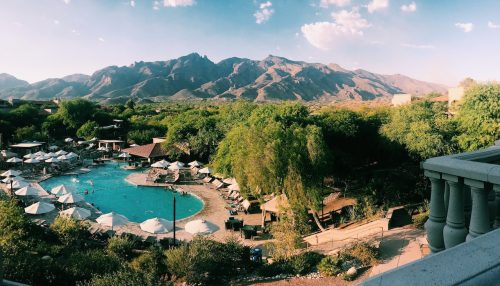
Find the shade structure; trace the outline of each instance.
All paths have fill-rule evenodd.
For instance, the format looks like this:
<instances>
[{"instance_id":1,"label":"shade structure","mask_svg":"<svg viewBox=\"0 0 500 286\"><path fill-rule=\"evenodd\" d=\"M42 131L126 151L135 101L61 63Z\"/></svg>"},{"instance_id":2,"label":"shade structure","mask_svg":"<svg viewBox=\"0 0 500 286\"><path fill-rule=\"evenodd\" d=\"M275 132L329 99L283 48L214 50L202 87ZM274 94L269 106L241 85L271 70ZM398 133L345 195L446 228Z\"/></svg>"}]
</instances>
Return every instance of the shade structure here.
<instances>
[{"instance_id":1,"label":"shade structure","mask_svg":"<svg viewBox=\"0 0 500 286\"><path fill-rule=\"evenodd\" d=\"M178 161L176 161L172 163L168 166L169 171L170 170L178 170L184 167L184 163Z\"/></svg>"},{"instance_id":2,"label":"shade structure","mask_svg":"<svg viewBox=\"0 0 500 286\"><path fill-rule=\"evenodd\" d=\"M223 183L230 185L235 184L237 183L235 178L225 178L227 179L223 179Z\"/></svg>"},{"instance_id":3,"label":"shade structure","mask_svg":"<svg viewBox=\"0 0 500 286\"><path fill-rule=\"evenodd\" d=\"M113 212L109 212L111 213L104 214L98 217L96 220L99 224L113 228L114 227L124 225L128 223L128 219L124 216Z\"/></svg>"},{"instance_id":4,"label":"shade structure","mask_svg":"<svg viewBox=\"0 0 500 286\"><path fill-rule=\"evenodd\" d=\"M33 164L41 163L39 162L41 161L34 158L30 158L32 159L28 159L24 161L24 163Z\"/></svg>"},{"instance_id":5,"label":"shade structure","mask_svg":"<svg viewBox=\"0 0 500 286\"><path fill-rule=\"evenodd\" d=\"M66 143L73 142L73 139L71 138L65 138L65 140L64 140Z\"/></svg>"},{"instance_id":6,"label":"shade structure","mask_svg":"<svg viewBox=\"0 0 500 286\"><path fill-rule=\"evenodd\" d=\"M82 220L87 218L91 216L91 211L84 208L77 207L73 207L66 210L60 212L61 215L71 217L77 220Z\"/></svg>"},{"instance_id":7,"label":"shade structure","mask_svg":"<svg viewBox=\"0 0 500 286\"><path fill-rule=\"evenodd\" d=\"M38 162L44 161L48 159L49 159L49 157L45 155L41 156L39 156L34 159L40 161Z\"/></svg>"},{"instance_id":8,"label":"shade structure","mask_svg":"<svg viewBox=\"0 0 500 286\"><path fill-rule=\"evenodd\" d=\"M39 151L33 154L38 157L38 156L42 156L46 155L46 153L42 151Z\"/></svg>"},{"instance_id":9,"label":"shade structure","mask_svg":"<svg viewBox=\"0 0 500 286\"><path fill-rule=\"evenodd\" d=\"M166 233L172 230L173 230L173 222L168 220L156 217L145 221L140 224L140 228L145 231L151 233L155 234L162 233Z\"/></svg>"},{"instance_id":10,"label":"shade structure","mask_svg":"<svg viewBox=\"0 0 500 286\"><path fill-rule=\"evenodd\" d=\"M44 161L47 163L55 163L60 162L60 160L56 158L52 157L53 158L50 158Z\"/></svg>"},{"instance_id":11,"label":"shade structure","mask_svg":"<svg viewBox=\"0 0 500 286\"><path fill-rule=\"evenodd\" d=\"M68 160L69 158L65 155L61 155L58 157L56 158L61 161Z\"/></svg>"},{"instance_id":12,"label":"shade structure","mask_svg":"<svg viewBox=\"0 0 500 286\"><path fill-rule=\"evenodd\" d=\"M48 149L52 151L54 151L58 149L59 147L55 145L51 145L53 146L49 146Z\"/></svg>"},{"instance_id":13,"label":"shade structure","mask_svg":"<svg viewBox=\"0 0 500 286\"><path fill-rule=\"evenodd\" d=\"M108 148L104 147L100 147L96 149L99 151L103 151L107 152L110 150Z\"/></svg>"},{"instance_id":14,"label":"shade structure","mask_svg":"<svg viewBox=\"0 0 500 286\"><path fill-rule=\"evenodd\" d=\"M45 196L49 195L46 191L35 188L30 186L26 186L26 187L21 188L15 192L16 195L21 196Z\"/></svg>"},{"instance_id":15,"label":"shade structure","mask_svg":"<svg viewBox=\"0 0 500 286\"><path fill-rule=\"evenodd\" d=\"M232 184L228 186L228 189L234 191L240 191L240 189L239 184L235 183L236 184Z\"/></svg>"},{"instance_id":16,"label":"shade structure","mask_svg":"<svg viewBox=\"0 0 500 286\"><path fill-rule=\"evenodd\" d=\"M201 169L197 172L199 173L204 174L211 174L212 172L212 170L210 168L206 167Z\"/></svg>"},{"instance_id":17,"label":"shade structure","mask_svg":"<svg viewBox=\"0 0 500 286\"><path fill-rule=\"evenodd\" d=\"M18 176L22 173L20 171L14 170L9 170L4 172L0 175L0 176L7 177L13 177Z\"/></svg>"},{"instance_id":18,"label":"shade structure","mask_svg":"<svg viewBox=\"0 0 500 286\"><path fill-rule=\"evenodd\" d=\"M57 196L61 196L70 193L64 185L60 185L51 189L51 193Z\"/></svg>"},{"instance_id":19,"label":"shade structure","mask_svg":"<svg viewBox=\"0 0 500 286\"><path fill-rule=\"evenodd\" d=\"M75 153L73 152L71 152L65 155L67 158L74 158L79 156Z\"/></svg>"},{"instance_id":20,"label":"shade structure","mask_svg":"<svg viewBox=\"0 0 500 286\"><path fill-rule=\"evenodd\" d=\"M13 157L7 160L8 163L18 163L23 162L23 160L19 158L15 157Z\"/></svg>"},{"instance_id":21,"label":"shade structure","mask_svg":"<svg viewBox=\"0 0 500 286\"><path fill-rule=\"evenodd\" d=\"M57 156L66 155L67 153L67 152L63 150L60 150L55 153Z\"/></svg>"},{"instance_id":22,"label":"shade structure","mask_svg":"<svg viewBox=\"0 0 500 286\"><path fill-rule=\"evenodd\" d=\"M168 167L170 163L169 162L165 160L160 160L162 161L155 162L155 163L151 165L151 167L158 168L166 168Z\"/></svg>"},{"instance_id":23,"label":"shade structure","mask_svg":"<svg viewBox=\"0 0 500 286\"><path fill-rule=\"evenodd\" d=\"M77 194L71 193L69 193L59 197L58 202L66 204L70 204L82 201L84 200L83 196Z\"/></svg>"},{"instance_id":24,"label":"shade structure","mask_svg":"<svg viewBox=\"0 0 500 286\"><path fill-rule=\"evenodd\" d=\"M127 153L122 153L117 157L122 158L130 158L130 155Z\"/></svg>"},{"instance_id":25,"label":"shade structure","mask_svg":"<svg viewBox=\"0 0 500 286\"><path fill-rule=\"evenodd\" d=\"M52 157L57 157L57 156L54 152L50 152L46 154L47 156Z\"/></svg>"},{"instance_id":26,"label":"shade structure","mask_svg":"<svg viewBox=\"0 0 500 286\"><path fill-rule=\"evenodd\" d=\"M36 203L31 205L25 208L25 213L32 214L42 214L50 212L54 210L55 209L54 205L49 203L43 202L38 202Z\"/></svg>"},{"instance_id":27,"label":"shade structure","mask_svg":"<svg viewBox=\"0 0 500 286\"><path fill-rule=\"evenodd\" d=\"M31 153L27 154L22 157L26 159L36 158L37 156Z\"/></svg>"},{"instance_id":28,"label":"shade structure","mask_svg":"<svg viewBox=\"0 0 500 286\"><path fill-rule=\"evenodd\" d=\"M19 181L15 180L17 181L13 181L12 186L13 189L18 189L29 186L29 184L23 181Z\"/></svg>"},{"instance_id":29,"label":"shade structure","mask_svg":"<svg viewBox=\"0 0 500 286\"><path fill-rule=\"evenodd\" d=\"M200 219L198 220L194 220L187 223L184 228L188 232L192 234L208 234L212 233L216 230L216 226L204 220Z\"/></svg>"},{"instance_id":30,"label":"shade structure","mask_svg":"<svg viewBox=\"0 0 500 286\"><path fill-rule=\"evenodd\" d=\"M193 161L187 164L190 166L193 167L199 167L203 165L201 162L194 160L196 161Z\"/></svg>"},{"instance_id":31,"label":"shade structure","mask_svg":"<svg viewBox=\"0 0 500 286\"><path fill-rule=\"evenodd\" d=\"M12 177L7 177L1 180L2 182L6 184L10 184L12 182L20 181L24 182L26 180L23 177L19 176L14 176L16 177L10 176Z\"/></svg>"}]
</instances>

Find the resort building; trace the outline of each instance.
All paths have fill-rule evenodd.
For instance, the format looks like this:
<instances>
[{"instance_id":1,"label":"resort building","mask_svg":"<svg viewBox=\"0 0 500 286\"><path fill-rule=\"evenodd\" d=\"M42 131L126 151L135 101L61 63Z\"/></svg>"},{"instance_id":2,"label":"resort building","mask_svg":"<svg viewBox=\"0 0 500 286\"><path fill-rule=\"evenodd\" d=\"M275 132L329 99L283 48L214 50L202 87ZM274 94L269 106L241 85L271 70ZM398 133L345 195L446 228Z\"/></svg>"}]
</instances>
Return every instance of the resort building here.
<instances>
[{"instance_id":1,"label":"resort building","mask_svg":"<svg viewBox=\"0 0 500 286\"><path fill-rule=\"evenodd\" d=\"M10 147L14 153L19 154L17 155L21 156L25 155L29 153L34 153L43 149L43 147L46 143L47 142L42 142L35 141L31 142L26 142L10 145Z\"/></svg>"},{"instance_id":2,"label":"resort building","mask_svg":"<svg viewBox=\"0 0 500 286\"><path fill-rule=\"evenodd\" d=\"M128 148L121 150L125 153L127 153L133 157L136 157L146 159L150 163L152 163L157 160L166 156L165 152L162 148L160 143L150 143L152 144L148 144L134 147Z\"/></svg>"},{"instance_id":3,"label":"resort building","mask_svg":"<svg viewBox=\"0 0 500 286\"><path fill-rule=\"evenodd\" d=\"M123 149L125 142L121 140L99 140L98 143L98 148L105 148L109 150L116 151L120 151Z\"/></svg>"},{"instance_id":4,"label":"resort building","mask_svg":"<svg viewBox=\"0 0 500 286\"><path fill-rule=\"evenodd\" d=\"M412 95L410 94L394 94L392 99L391 102L392 106L400 106L402 105L411 103L412 99Z\"/></svg>"}]
</instances>

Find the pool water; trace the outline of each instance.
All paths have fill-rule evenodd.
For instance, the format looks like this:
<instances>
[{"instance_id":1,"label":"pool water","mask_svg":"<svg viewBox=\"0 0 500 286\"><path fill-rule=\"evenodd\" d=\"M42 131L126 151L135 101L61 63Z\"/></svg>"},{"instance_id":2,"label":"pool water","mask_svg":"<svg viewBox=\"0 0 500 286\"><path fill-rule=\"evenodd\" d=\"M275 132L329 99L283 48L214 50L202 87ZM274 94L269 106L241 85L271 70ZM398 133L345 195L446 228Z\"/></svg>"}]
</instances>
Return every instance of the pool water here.
<instances>
[{"instance_id":1,"label":"pool water","mask_svg":"<svg viewBox=\"0 0 500 286\"><path fill-rule=\"evenodd\" d=\"M97 167L88 173L75 176L60 176L51 178L40 183L41 186L48 191L54 187L63 184L71 191L83 195L86 201L92 204L104 213L113 211L123 215L133 222L141 222L151 218L159 217L173 221L173 197L174 193L163 188L159 187L153 187L135 186L125 181L125 178L134 171L125 170L120 167L122 164L112 162L108 162L103 166ZM197 213L203 208L203 202L197 197L190 195L181 195L177 192L176 197L176 220L188 217ZM89 194L84 194L87 189Z\"/></svg>"}]
</instances>

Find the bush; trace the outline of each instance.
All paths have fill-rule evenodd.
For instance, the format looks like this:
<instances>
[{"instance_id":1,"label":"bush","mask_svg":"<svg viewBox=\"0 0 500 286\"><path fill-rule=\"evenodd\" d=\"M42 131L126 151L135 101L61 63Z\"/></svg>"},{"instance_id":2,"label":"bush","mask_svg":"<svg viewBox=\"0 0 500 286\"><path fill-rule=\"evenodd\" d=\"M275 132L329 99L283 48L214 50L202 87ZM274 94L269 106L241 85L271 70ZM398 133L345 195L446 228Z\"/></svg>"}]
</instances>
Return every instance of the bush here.
<instances>
[{"instance_id":1,"label":"bush","mask_svg":"<svg viewBox=\"0 0 500 286\"><path fill-rule=\"evenodd\" d=\"M160 277L165 276L167 271L165 263L165 258L163 254L159 248L154 248L149 252L142 254L130 262L130 267L134 270L142 273L145 281L152 285L159 283Z\"/></svg>"},{"instance_id":2,"label":"bush","mask_svg":"<svg viewBox=\"0 0 500 286\"><path fill-rule=\"evenodd\" d=\"M346 261L354 259L358 262L365 266L371 265L375 265L377 263L379 255L379 249L365 242L361 242L354 245L347 249L341 252L340 255L343 259L342 260Z\"/></svg>"},{"instance_id":3,"label":"bush","mask_svg":"<svg viewBox=\"0 0 500 286\"><path fill-rule=\"evenodd\" d=\"M88 226L86 223L77 221L71 218L64 217L58 216L50 226L51 230L55 233L59 240L65 245L72 245L79 244L79 242L88 236Z\"/></svg>"},{"instance_id":4,"label":"bush","mask_svg":"<svg viewBox=\"0 0 500 286\"><path fill-rule=\"evenodd\" d=\"M66 262L66 266L68 273L73 276L74 281L78 281L91 279L93 275L100 275L109 273L117 271L121 269L122 265L120 259L113 255L106 255L104 251L100 250L89 250L91 251L79 252L73 252ZM69 276L67 280L70 280Z\"/></svg>"},{"instance_id":5,"label":"bush","mask_svg":"<svg viewBox=\"0 0 500 286\"><path fill-rule=\"evenodd\" d=\"M159 285L157 284L150 284L140 272L128 270L123 270L117 272L94 276L90 281L77 284L80 286L146 286Z\"/></svg>"},{"instance_id":6,"label":"bush","mask_svg":"<svg viewBox=\"0 0 500 286\"><path fill-rule=\"evenodd\" d=\"M133 254L132 249L133 251L135 245L134 242L126 238L114 237L112 237L112 238L108 240L107 250L109 254L115 255L120 258L127 260L132 257Z\"/></svg>"},{"instance_id":7,"label":"bush","mask_svg":"<svg viewBox=\"0 0 500 286\"><path fill-rule=\"evenodd\" d=\"M327 256L322 259L318 265L318 269L321 274L325 276L335 276L341 273L342 272L342 268L341 267L342 261L339 257Z\"/></svg>"},{"instance_id":8,"label":"bush","mask_svg":"<svg viewBox=\"0 0 500 286\"><path fill-rule=\"evenodd\" d=\"M304 275L312 272L316 269L318 264L325 256L321 254L314 252L305 252L298 255L292 257L288 262L294 274Z\"/></svg>"},{"instance_id":9,"label":"bush","mask_svg":"<svg viewBox=\"0 0 500 286\"><path fill-rule=\"evenodd\" d=\"M290 274L292 273L292 269L290 268L290 264L284 261L280 260L281 261L276 261L273 263L260 265L256 270L256 274L259 276L264 277L270 277L275 276L281 274Z\"/></svg>"},{"instance_id":10,"label":"bush","mask_svg":"<svg viewBox=\"0 0 500 286\"><path fill-rule=\"evenodd\" d=\"M424 229L424 225L426 221L427 221L429 217L429 213L427 212L423 213L421 213L414 216L413 216L412 220L413 222L413 226L418 229Z\"/></svg>"}]
</instances>

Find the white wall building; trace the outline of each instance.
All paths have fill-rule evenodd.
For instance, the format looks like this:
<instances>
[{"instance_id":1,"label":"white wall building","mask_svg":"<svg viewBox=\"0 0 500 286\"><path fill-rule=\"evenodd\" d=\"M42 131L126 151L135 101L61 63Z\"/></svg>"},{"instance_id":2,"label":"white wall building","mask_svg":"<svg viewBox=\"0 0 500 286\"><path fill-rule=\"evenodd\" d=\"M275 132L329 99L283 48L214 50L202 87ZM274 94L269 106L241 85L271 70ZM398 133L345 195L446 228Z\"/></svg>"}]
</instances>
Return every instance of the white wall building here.
<instances>
[{"instance_id":1,"label":"white wall building","mask_svg":"<svg viewBox=\"0 0 500 286\"><path fill-rule=\"evenodd\" d=\"M412 95L410 94L394 94L392 100L391 99L391 104L394 106L400 106L402 105L411 103L412 97Z\"/></svg>"}]
</instances>

